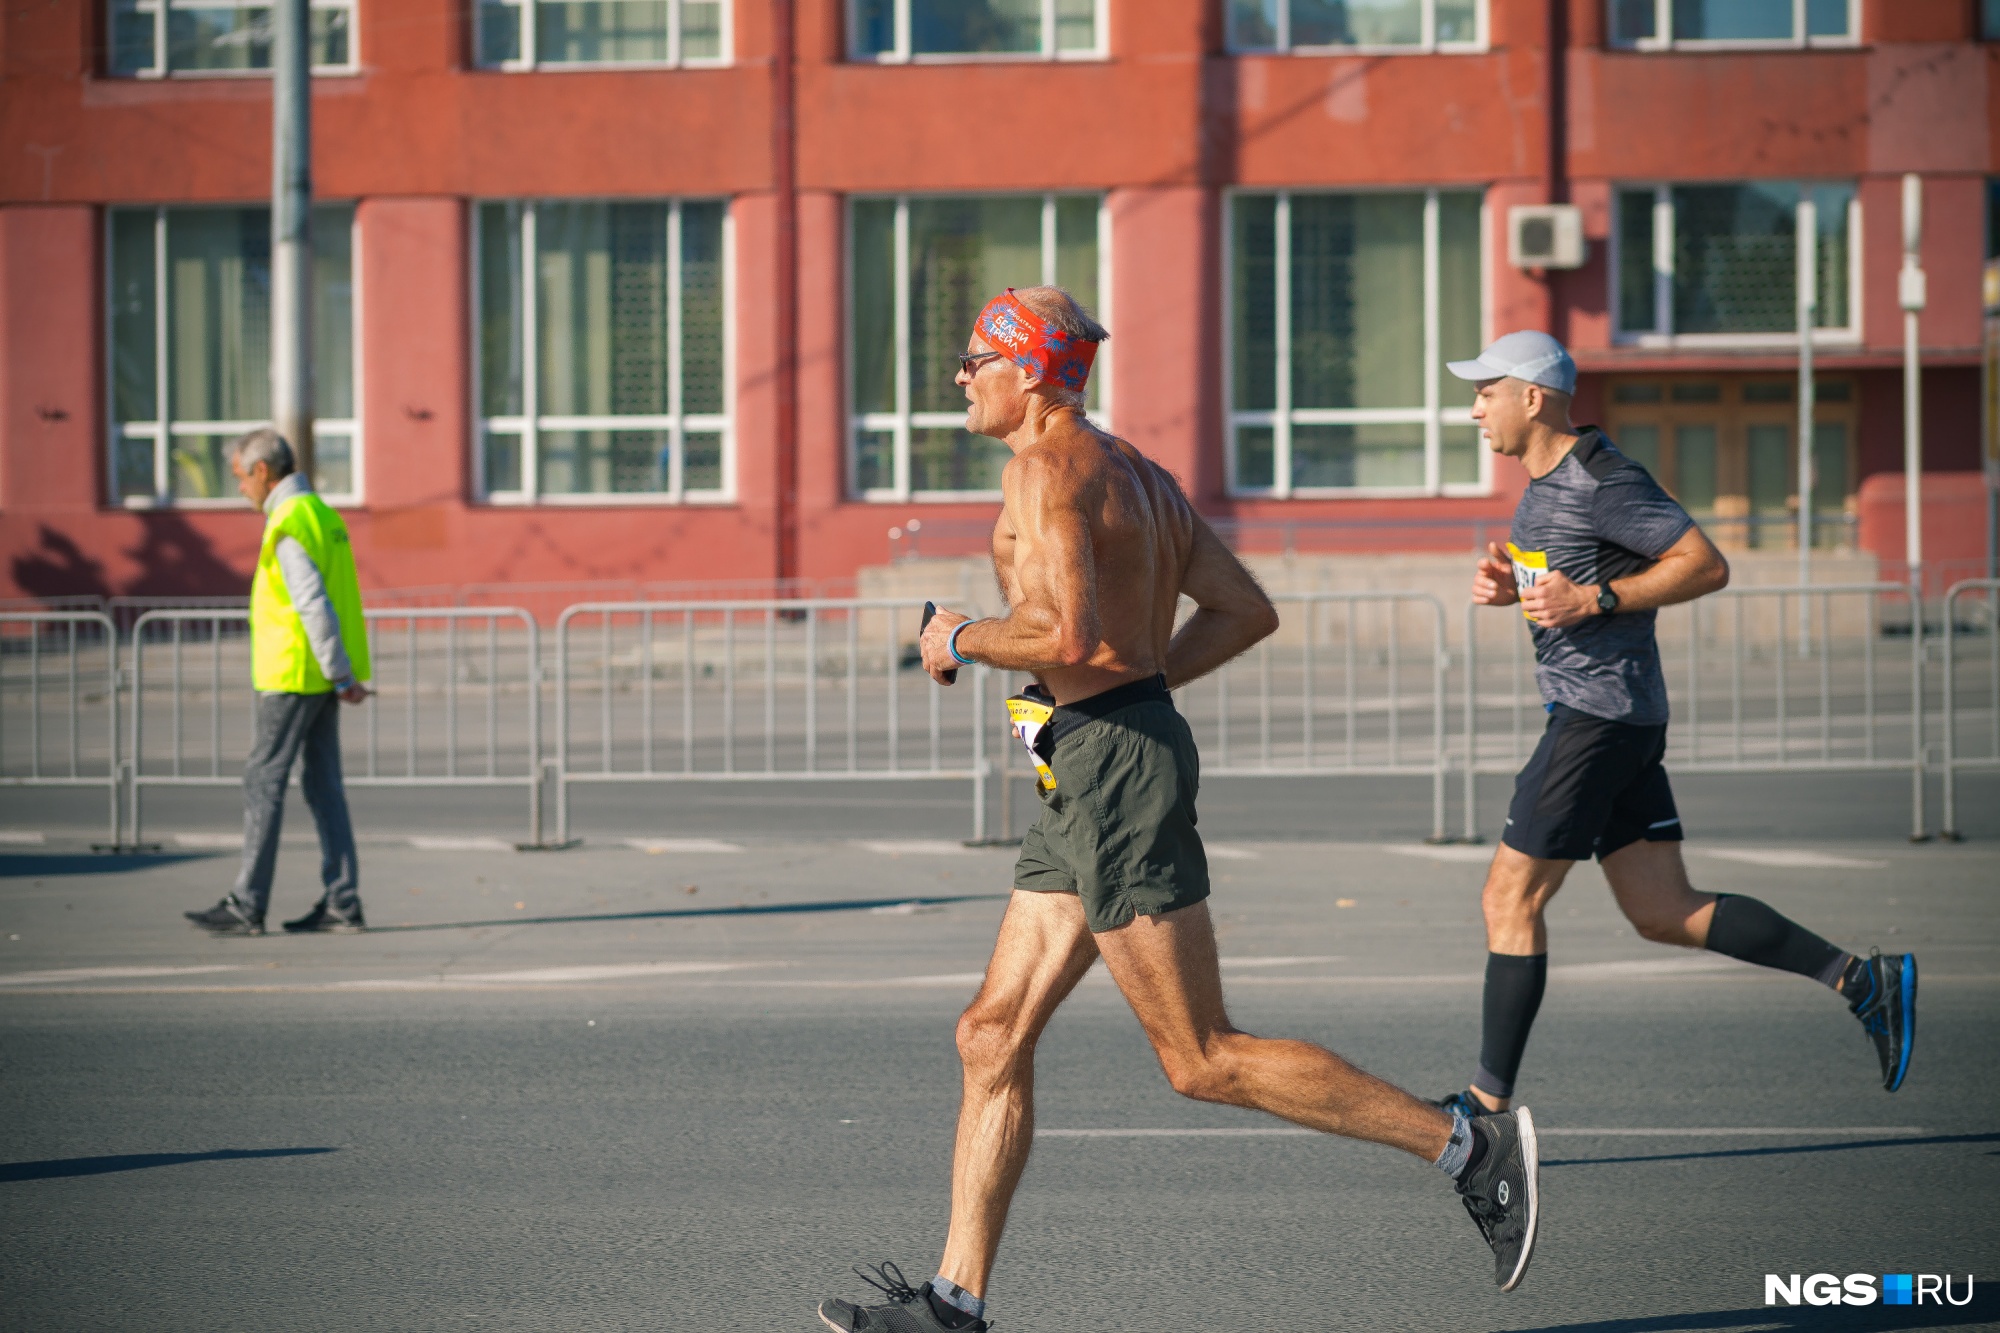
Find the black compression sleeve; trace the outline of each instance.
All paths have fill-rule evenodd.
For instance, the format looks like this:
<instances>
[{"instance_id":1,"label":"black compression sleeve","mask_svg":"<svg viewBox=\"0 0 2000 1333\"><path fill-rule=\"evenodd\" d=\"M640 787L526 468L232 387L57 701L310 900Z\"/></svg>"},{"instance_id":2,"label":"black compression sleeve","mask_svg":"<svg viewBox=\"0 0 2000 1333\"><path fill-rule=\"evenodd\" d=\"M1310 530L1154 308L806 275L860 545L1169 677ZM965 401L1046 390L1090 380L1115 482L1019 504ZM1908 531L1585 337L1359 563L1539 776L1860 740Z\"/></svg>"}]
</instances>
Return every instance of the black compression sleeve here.
<instances>
[{"instance_id":1,"label":"black compression sleeve","mask_svg":"<svg viewBox=\"0 0 2000 1333\"><path fill-rule=\"evenodd\" d=\"M1546 985L1547 954L1520 956L1489 953L1485 979L1480 1067L1472 1082L1475 1088L1497 1098L1509 1098Z\"/></svg>"},{"instance_id":2,"label":"black compression sleeve","mask_svg":"<svg viewBox=\"0 0 2000 1333\"><path fill-rule=\"evenodd\" d=\"M1831 987L1837 986L1849 955L1782 915L1758 899L1726 894L1718 896L1710 924L1706 947L1715 952L1760 966L1789 971L1818 980Z\"/></svg>"}]
</instances>

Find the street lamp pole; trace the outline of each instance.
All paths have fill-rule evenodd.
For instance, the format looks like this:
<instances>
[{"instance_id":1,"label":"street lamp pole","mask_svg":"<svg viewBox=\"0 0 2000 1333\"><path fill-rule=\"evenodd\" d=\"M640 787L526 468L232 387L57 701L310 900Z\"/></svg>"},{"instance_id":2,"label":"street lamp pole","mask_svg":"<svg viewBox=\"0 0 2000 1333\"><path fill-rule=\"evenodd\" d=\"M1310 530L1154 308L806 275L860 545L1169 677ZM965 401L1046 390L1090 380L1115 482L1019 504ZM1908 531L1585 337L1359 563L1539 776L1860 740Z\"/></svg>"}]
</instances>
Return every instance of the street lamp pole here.
<instances>
[{"instance_id":1,"label":"street lamp pole","mask_svg":"<svg viewBox=\"0 0 2000 1333\"><path fill-rule=\"evenodd\" d=\"M1815 202L1806 194L1798 204L1796 224L1797 246L1797 318L1799 342L1798 383L1799 430L1797 476L1797 534L1800 589L1810 586L1813 531L1815 381L1813 336L1817 310L1817 223ZM1809 655L1811 598L1802 591L1799 600L1799 650L1801 657Z\"/></svg>"},{"instance_id":2,"label":"street lamp pole","mask_svg":"<svg viewBox=\"0 0 2000 1333\"><path fill-rule=\"evenodd\" d=\"M273 137L270 366L272 423L293 447L299 472L310 481L314 475L313 247L311 229L310 29L309 0L275 0L272 5Z\"/></svg>"},{"instance_id":3,"label":"street lamp pole","mask_svg":"<svg viewBox=\"0 0 2000 1333\"><path fill-rule=\"evenodd\" d=\"M1905 331L1904 406L1906 561L1910 603L1912 654L1911 673L1912 723L1912 841L1921 841L1927 838L1924 815L1924 703L1923 696L1924 636L1921 510L1921 422L1919 316L1926 304L1926 277L1921 265L1922 216L1922 182L1917 174L1903 176L1902 211L1904 252L1898 287Z\"/></svg>"}]
</instances>

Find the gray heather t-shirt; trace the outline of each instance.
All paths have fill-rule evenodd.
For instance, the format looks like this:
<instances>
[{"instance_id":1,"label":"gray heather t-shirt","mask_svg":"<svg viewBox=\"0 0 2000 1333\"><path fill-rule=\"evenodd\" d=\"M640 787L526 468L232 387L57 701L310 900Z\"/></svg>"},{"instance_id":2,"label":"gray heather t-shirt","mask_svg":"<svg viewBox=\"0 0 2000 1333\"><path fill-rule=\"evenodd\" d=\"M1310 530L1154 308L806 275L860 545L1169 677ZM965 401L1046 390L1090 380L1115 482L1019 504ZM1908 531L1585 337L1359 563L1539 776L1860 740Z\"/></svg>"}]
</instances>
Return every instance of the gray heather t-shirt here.
<instances>
[{"instance_id":1,"label":"gray heather t-shirt","mask_svg":"<svg viewBox=\"0 0 2000 1333\"><path fill-rule=\"evenodd\" d=\"M1631 575L1649 566L1695 525L1686 511L1661 488L1644 467L1625 456L1596 427L1584 427L1573 450L1547 475L1531 481L1512 519L1509 548L1518 585L1524 588L1553 568L1578 584L1595 585ZM1544 629L1529 622L1537 653L1537 681L1544 699L1602 718L1639 725L1660 725L1668 721L1668 701L1655 632L1654 610L1595 615L1565 629Z\"/></svg>"}]
</instances>

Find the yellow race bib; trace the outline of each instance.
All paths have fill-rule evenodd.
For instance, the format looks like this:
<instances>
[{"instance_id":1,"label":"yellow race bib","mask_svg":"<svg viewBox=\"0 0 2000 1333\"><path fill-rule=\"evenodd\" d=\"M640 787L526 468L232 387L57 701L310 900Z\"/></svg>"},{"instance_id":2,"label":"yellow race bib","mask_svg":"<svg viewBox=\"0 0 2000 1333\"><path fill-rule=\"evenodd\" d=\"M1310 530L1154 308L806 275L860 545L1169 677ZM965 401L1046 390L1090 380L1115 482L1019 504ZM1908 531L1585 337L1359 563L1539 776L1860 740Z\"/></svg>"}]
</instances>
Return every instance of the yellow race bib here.
<instances>
[{"instance_id":1,"label":"yellow race bib","mask_svg":"<svg viewBox=\"0 0 2000 1333\"><path fill-rule=\"evenodd\" d=\"M1053 698L1038 686L1030 686L1020 694L1009 697L1006 702L1011 727L1027 751L1037 774L1038 789L1045 795L1056 791L1056 779L1050 766L1053 750L1052 740L1048 728L1054 712Z\"/></svg>"},{"instance_id":2,"label":"yellow race bib","mask_svg":"<svg viewBox=\"0 0 2000 1333\"><path fill-rule=\"evenodd\" d=\"M1547 554L1543 551L1524 551L1510 541L1506 546L1510 556L1518 591L1524 592L1548 572ZM1522 614L1532 622L1532 618L1523 605Z\"/></svg>"}]
</instances>

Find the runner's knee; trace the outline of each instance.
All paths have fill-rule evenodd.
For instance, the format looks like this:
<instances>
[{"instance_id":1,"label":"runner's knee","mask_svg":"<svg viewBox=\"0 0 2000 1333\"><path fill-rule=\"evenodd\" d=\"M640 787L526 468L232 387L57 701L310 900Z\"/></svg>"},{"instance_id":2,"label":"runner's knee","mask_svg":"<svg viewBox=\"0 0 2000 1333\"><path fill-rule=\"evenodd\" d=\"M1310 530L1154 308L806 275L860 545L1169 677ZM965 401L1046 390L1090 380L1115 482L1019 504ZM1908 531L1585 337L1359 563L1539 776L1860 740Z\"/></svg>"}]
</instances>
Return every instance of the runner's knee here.
<instances>
[{"instance_id":1,"label":"runner's knee","mask_svg":"<svg viewBox=\"0 0 2000 1333\"><path fill-rule=\"evenodd\" d=\"M1009 1015L995 1006L975 1002L963 1012L956 1027L956 1044L962 1062L968 1073L993 1081L1001 1079L1013 1068L1023 1051L1031 1045Z\"/></svg>"},{"instance_id":2,"label":"runner's knee","mask_svg":"<svg viewBox=\"0 0 2000 1333\"><path fill-rule=\"evenodd\" d=\"M1239 1034L1216 1034L1202 1047L1187 1050L1159 1051L1161 1064L1170 1084L1177 1093L1194 1100L1234 1105L1240 1101L1240 1061L1237 1047Z\"/></svg>"}]
</instances>

